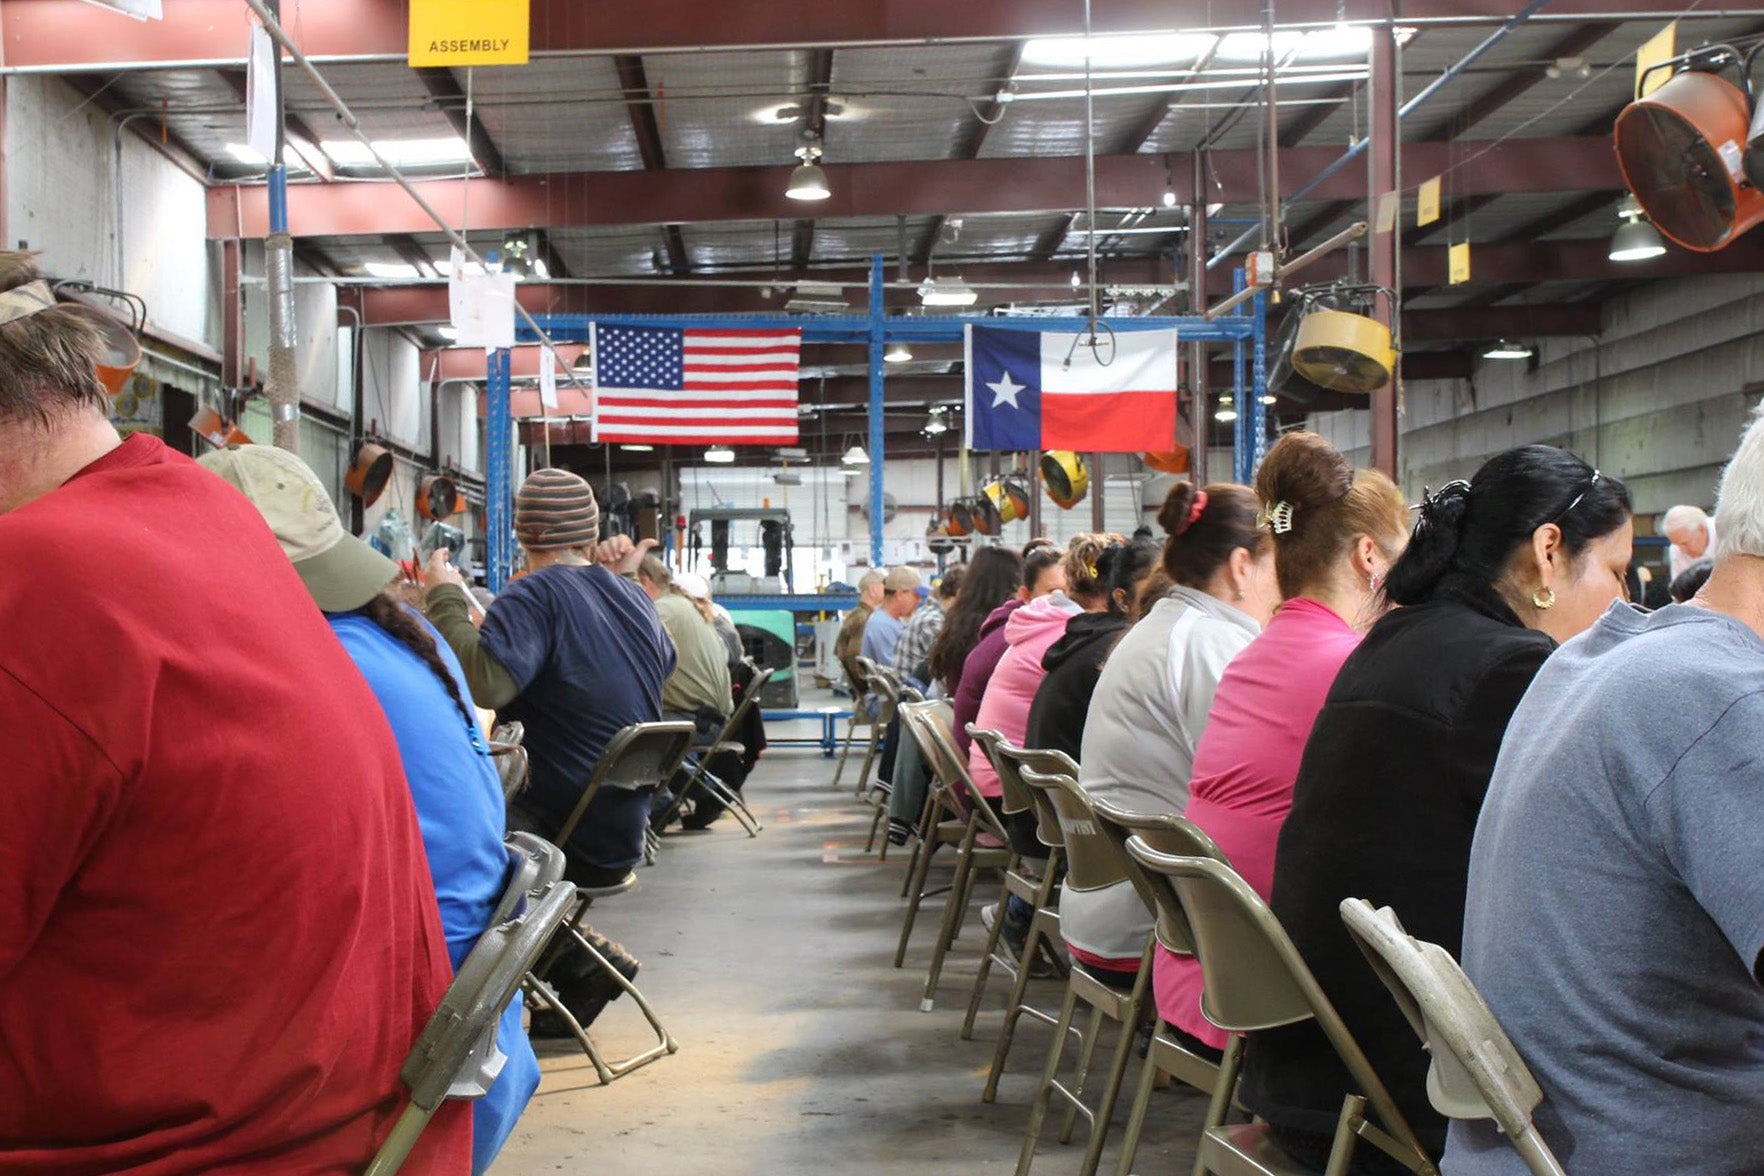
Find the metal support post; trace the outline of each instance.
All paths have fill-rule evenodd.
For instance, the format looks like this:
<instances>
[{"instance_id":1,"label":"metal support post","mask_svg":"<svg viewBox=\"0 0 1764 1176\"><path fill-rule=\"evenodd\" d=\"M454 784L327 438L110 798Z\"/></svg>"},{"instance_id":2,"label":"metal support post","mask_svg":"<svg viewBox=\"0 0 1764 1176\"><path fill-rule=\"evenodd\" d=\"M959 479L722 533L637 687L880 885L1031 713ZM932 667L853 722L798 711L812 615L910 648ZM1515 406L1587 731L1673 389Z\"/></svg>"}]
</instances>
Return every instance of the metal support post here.
<instances>
[{"instance_id":1,"label":"metal support post","mask_svg":"<svg viewBox=\"0 0 1764 1176\"><path fill-rule=\"evenodd\" d=\"M276 129L274 150L267 178L268 213L270 232L266 240L266 275L268 290L269 341L266 392L272 420L273 444L296 454L299 450L300 403L296 360L297 330L294 300L292 240L289 230L287 207L287 176L285 163L284 94L280 49L273 56L274 96ZM268 0L269 9L279 21L280 0Z\"/></svg>"},{"instance_id":2,"label":"metal support post","mask_svg":"<svg viewBox=\"0 0 1764 1176\"><path fill-rule=\"evenodd\" d=\"M1392 25L1374 26L1369 79L1370 133L1368 192L1371 235L1369 249L1369 275L1372 283L1384 290L1375 297L1374 316L1391 328L1393 340L1400 334L1399 282L1400 216L1381 224L1378 207L1385 194L1400 192L1400 73L1399 50ZM1397 478L1398 420L1397 385L1393 382L1371 392L1371 466Z\"/></svg>"},{"instance_id":3,"label":"metal support post","mask_svg":"<svg viewBox=\"0 0 1764 1176\"><path fill-rule=\"evenodd\" d=\"M885 319L883 255L879 252L872 255L869 288L869 403L868 417L870 468L869 474L870 528L870 559L872 568L880 568L883 562L885 425L884 416L884 344Z\"/></svg>"},{"instance_id":4,"label":"metal support post","mask_svg":"<svg viewBox=\"0 0 1764 1176\"><path fill-rule=\"evenodd\" d=\"M1267 410L1264 400L1267 390L1266 309L1267 294L1259 290L1253 299L1251 313L1255 329L1252 341L1252 384L1250 400L1252 427L1251 473L1258 469L1266 453L1268 445Z\"/></svg>"},{"instance_id":5,"label":"metal support post","mask_svg":"<svg viewBox=\"0 0 1764 1176\"><path fill-rule=\"evenodd\" d=\"M1096 533L1104 532L1106 526L1105 517L1106 454L1099 452L1089 455L1092 468L1091 489L1091 511L1092 531Z\"/></svg>"},{"instance_id":6,"label":"metal support post","mask_svg":"<svg viewBox=\"0 0 1764 1176\"><path fill-rule=\"evenodd\" d=\"M1206 176L1203 153L1195 152L1192 162L1192 189L1194 202L1189 209L1190 229L1188 236L1188 307L1191 315L1203 314L1208 298L1206 286L1207 280L1208 225ZM1191 476L1196 486L1206 485L1208 478L1208 455L1211 430L1207 348L1203 343L1193 342L1188 347L1188 382L1191 398L1191 437L1190 462Z\"/></svg>"},{"instance_id":7,"label":"metal support post","mask_svg":"<svg viewBox=\"0 0 1764 1176\"><path fill-rule=\"evenodd\" d=\"M510 350L498 349L490 354L487 367L485 430L486 462L486 549L488 587L492 593L501 591L512 571L513 433L510 399Z\"/></svg>"},{"instance_id":8,"label":"metal support post","mask_svg":"<svg viewBox=\"0 0 1764 1176\"><path fill-rule=\"evenodd\" d=\"M1233 475L1236 482L1246 485L1252 484L1254 471L1253 464L1254 456L1249 431L1251 411L1246 380L1246 356L1245 341L1240 338L1233 341L1233 403L1236 415L1233 425ZM1234 293L1241 293L1245 290L1246 274L1241 268L1233 271Z\"/></svg>"}]
</instances>

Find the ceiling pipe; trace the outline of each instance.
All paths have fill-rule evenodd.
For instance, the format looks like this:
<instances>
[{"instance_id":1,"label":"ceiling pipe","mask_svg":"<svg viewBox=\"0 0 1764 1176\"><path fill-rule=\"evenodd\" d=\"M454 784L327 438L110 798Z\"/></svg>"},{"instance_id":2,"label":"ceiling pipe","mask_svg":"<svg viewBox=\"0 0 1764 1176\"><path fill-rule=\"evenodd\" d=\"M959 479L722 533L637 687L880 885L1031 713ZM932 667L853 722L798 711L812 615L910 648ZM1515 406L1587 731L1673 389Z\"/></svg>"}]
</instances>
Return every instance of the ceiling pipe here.
<instances>
[{"instance_id":1,"label":"ceiling pipe","mask_svg":"<svg viewBox=\"0 0 1764 1176\"><path fill-rule=\"evenodd\" d=\"M1508 35L1548 4L1550 0L1531 0L1526 6L1400 107L1397 113L1397 124L1400 132L1401 121L1454 80ZM1371 143L1368 135L1354 144L1343 155L1282 201L1284 207L1304 197L1365 152ZM1214 269L1259 234L1259 227L1247 231L1211 257L1207 263L1207 269ZM1375 201L1379 194L1371 194Z\"/></svg>"}]
</instances>

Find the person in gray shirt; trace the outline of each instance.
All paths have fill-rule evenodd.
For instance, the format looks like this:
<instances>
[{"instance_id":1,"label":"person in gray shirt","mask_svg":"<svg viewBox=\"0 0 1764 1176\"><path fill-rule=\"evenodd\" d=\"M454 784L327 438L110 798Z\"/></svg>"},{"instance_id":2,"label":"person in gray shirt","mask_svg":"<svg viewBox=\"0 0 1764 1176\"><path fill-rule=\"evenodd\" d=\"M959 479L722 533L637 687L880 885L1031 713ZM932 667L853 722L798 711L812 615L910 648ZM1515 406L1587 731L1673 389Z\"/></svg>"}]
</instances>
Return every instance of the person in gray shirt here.
<instances>
[{"instance_id":1,"label":"person in gray shirt","mask_svg":"<svg viewBox=\"0 0 1764 1176\"><path fill-rule=\"evenodd\" d=\"M1650 614L1620 603L1546 662L1510 723L1474 837L1465 924L1464 965L1546 1093L1536 1126L1570 1172L1606 1176L1754 1176L1764 1170L1764 988L1759 981L1764 938L1764 597L1764 420L1754 420L1724 477L1717 516L1718 550L1714 572L1698 599ZM1444 1163L1445 1176L1523 1176L1527 1168L1489 1122L1453 1122Z\"/></svg>"}]
</instances>

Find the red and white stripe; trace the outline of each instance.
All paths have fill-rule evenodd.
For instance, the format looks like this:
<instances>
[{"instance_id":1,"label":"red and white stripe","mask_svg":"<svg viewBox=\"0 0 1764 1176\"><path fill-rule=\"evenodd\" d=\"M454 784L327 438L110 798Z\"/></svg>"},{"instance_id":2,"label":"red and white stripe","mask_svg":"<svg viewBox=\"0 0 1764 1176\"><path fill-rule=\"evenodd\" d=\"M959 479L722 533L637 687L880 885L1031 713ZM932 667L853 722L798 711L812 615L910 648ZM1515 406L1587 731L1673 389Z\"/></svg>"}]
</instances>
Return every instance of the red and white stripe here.
<instances>
[{"instance_id":1,"label":"red and white stripe","mask_svg":"<svg viewBox=\"0 0 1764 1176\"><path fill-rule=\"evenodd\" d=\"M606 388L596 389L595 434L597 441L687 445L712 444L794 444L799 439L798 394L801 330L773 331L687 329L684 333L684 389Z\"/></svg>"}]
</instances>

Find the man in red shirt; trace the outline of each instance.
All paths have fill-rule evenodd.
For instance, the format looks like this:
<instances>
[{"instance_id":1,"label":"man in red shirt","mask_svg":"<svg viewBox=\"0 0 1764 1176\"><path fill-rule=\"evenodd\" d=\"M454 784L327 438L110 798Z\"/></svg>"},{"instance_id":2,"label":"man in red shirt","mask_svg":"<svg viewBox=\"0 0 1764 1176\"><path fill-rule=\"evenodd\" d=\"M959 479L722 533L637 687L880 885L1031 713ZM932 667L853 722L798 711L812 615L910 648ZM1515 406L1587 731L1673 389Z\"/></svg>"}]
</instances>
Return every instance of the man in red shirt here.
<instances>
[{"instance_id":1,"label":"man in red shirt","mask_svg":"<svg viewBox=\"0 0 1764 1176\"><path fill-rule=\"evenodd\" d=\"M253 506L229 486L148 435L118 439L94 365L102 349L91 325L54 301L27 254L0 253L0 750L0 1171L11 1173L360 1173L406 1099L397 1072L451 978L445 944L398 751L380 709ZM407 1171L461 1175L470 1169L470 1120L458 1102L431 1123Z\"/></svg>"}]
</instances>

